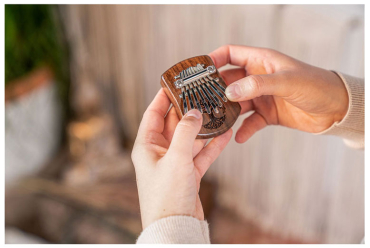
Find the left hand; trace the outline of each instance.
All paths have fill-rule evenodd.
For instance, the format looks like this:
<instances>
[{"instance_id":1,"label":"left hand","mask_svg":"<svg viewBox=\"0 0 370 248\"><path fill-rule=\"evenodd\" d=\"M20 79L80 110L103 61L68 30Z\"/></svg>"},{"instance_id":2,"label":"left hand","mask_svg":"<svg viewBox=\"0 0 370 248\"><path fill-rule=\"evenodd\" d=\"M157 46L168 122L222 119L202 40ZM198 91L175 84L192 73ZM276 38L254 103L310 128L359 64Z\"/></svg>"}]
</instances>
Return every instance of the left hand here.
<instances>
[{"instance_id":1,"label":"left hand","mask_svg":"<svg viewBox=\"0 0 370 248\"><path fill-rule=\"evenodd\" d=\"M207 170L225 147L230 139L232 134L231 130L215 138L205 147L207 140L196 138L202 124L202 114L197 110L190 110L180 122L173 107L166 116L167 111L171 103L162 88L144 114L137 136L132 154L132 158L135 168L138 187L142 222L143 228L162 218L175 215L183 215L195 217L200 220L204 220L204 215L201 203L198 195L201 179Z\"/></svg>"}]
</instances>

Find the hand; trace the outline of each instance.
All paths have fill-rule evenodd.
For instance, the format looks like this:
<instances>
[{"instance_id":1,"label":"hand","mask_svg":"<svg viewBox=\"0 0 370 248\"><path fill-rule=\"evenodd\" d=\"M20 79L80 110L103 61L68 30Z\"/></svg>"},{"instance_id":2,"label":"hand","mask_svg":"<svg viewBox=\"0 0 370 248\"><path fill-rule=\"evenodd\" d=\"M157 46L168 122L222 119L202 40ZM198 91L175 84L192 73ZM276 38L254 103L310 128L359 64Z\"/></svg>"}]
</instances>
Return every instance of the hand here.
<instances>
[{"instance_id":1,"label":"hand","mask_svg":"<svg viewBox=\"0 0 370 248\"><path fill-rule=\"evenodd\" d=\"M209 167L219 155L230 139L232 134L231 130L215 138L205 147L207 140L196 138L202 124L202 114L197 110L190 110L180 122L173 107L166 116L170 102L162 88L146 111L141 122L133 150L132 157L136 172L143 229L155 221L168 216L177 215L185 215L194 217L200 220L204 220L204 215L201 203L198 195L201 179Z\"/></svg>"},{"instance_id":2,"label":"hand","mask_svg":"<svg viewBox=\"0 0 370 248\"><path fill-rule=\"evenodd\" d=\"M323 131L328 128L335 122L341 121L347 113L349 103L347 90L341 79L333 72L306 64L274 50L242 46L227 45L219 48L210 54L217 68L229 64L235 65L241 68L227 70L220 72L227 85L226 93L229 100L239 102L242 108L241 114L254 110L254 113L244 120L235 137L237 143L245 143L254 133L268 125L280 125L308 132L315 133Z\"/></svg>"}]
</instances>

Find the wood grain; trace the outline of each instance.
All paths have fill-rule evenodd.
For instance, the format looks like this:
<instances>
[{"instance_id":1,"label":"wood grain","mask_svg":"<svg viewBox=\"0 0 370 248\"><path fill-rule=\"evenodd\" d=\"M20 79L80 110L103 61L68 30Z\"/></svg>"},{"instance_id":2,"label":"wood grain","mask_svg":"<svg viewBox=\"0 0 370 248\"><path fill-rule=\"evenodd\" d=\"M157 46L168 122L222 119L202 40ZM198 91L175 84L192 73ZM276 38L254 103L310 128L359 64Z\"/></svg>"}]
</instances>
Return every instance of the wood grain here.
<instances>
[{"instance_id":1,"label":"wood grain","mask_svg":"<svg viewBox=\"0 0 370 248\"><path fill-rule=\"evenodd\" d=\"M177 114L180 120L184 115L184 108L182 102L183 100L179 97L181 93L181 89L175 87L174 83L176 80L174 77L184 70L190 67L194 67L198 64L204 64L204 68L207 68L209 66L214 65L212 59L206 55L189 58L176 64L169 69L162 75L161 80L161 84L172 103L175 108ZM240 113L241 109L240 104L236 102L226 101L228 102L223 102L221 98L217 94L218 99L222 102L225 108L224 112L225 120L222 125L217 128L212 129L206 128L206 124L212 121L209 114L206 112L203 113L203 124L199 133L197 136L198 139L207 139L215 137L220 135L224 133L231 128L236 121ZM226 84L217 70L213 75L212 73L212 78L219 78L219 84L226 88Z\"/></svg>"}]
</instances>

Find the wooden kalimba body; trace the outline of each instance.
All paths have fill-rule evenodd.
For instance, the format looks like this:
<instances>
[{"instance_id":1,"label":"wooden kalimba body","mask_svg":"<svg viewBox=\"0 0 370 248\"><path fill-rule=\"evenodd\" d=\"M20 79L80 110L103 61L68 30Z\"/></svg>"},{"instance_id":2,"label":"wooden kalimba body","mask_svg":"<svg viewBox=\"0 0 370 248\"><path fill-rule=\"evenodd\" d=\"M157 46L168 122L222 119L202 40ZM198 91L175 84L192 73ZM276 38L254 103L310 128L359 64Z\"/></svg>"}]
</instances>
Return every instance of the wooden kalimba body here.
<instances>
[{"instance_id":1,"label":"wooden kalimba body","mask_svg":"<svg viewBox=\"0 0 370 248\"><path fill-rule=\"evenodd\" d=\"M204 55L187 59L176 64L166 71L161 78L161 84L172 103L175 108L177 114L180 119L191 109L198 109L203 115L203 124L197 138L204 139L212 138L222 134L232 127L239 115L241 110L239 103L228 101L225 94L226 85L215 66L212 60L209 56Z\"/></svg>"}]
</instances>

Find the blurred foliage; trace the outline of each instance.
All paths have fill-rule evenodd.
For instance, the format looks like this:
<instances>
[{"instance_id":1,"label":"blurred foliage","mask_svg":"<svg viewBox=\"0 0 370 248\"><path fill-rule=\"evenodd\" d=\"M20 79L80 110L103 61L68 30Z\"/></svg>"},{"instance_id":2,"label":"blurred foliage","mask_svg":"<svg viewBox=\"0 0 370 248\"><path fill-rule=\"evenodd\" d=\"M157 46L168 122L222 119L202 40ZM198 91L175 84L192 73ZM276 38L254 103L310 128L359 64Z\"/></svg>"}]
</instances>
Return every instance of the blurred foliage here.
<instances>
[{"instance_id":1,"label":"blurred foliage","mask_svg":"<svg viewBox=\"0 0 370 248\"><path fill-rule=\"evenodd\" d=\"M37 68L45 65L49 66L53 70L58 88L65 110L69 109L67 100L68 96L69 86L68 55L68 51L64 37L61 22L58 15L57 6L51 5L5 5L5 84L8 85L13 80L26 75L31 71Z\"/></svg>"}]
</instances>

